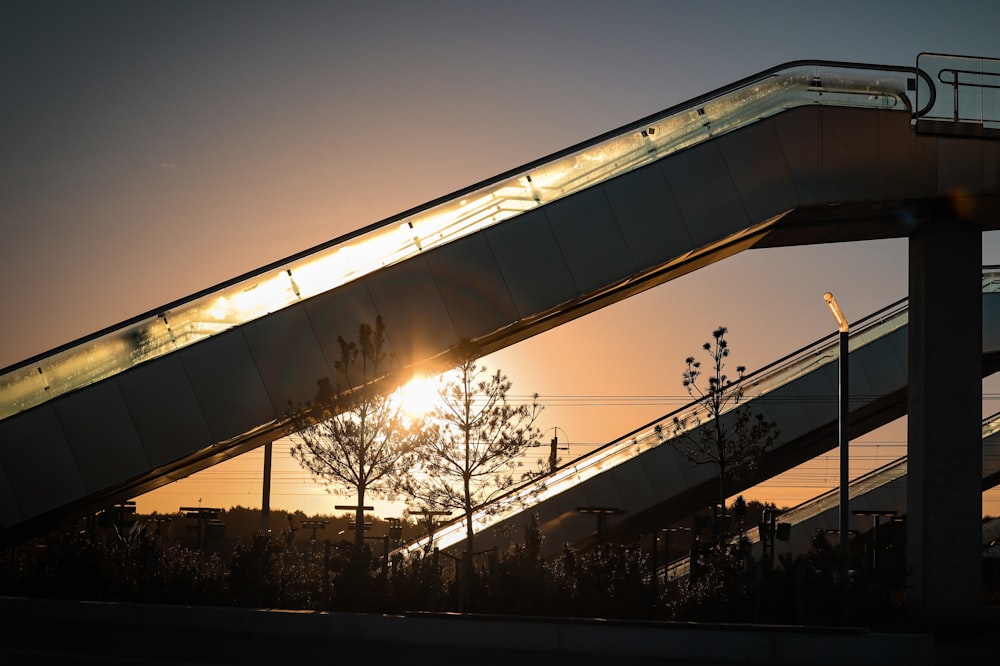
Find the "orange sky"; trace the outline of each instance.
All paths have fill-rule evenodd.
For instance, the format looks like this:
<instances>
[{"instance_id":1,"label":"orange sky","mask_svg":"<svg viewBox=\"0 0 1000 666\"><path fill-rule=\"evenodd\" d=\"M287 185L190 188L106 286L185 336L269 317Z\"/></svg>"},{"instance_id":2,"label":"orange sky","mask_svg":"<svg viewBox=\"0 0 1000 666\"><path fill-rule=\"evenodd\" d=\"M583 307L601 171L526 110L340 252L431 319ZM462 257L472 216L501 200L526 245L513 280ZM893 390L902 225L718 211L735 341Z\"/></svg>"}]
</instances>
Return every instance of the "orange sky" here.
<instances>
[{"instance_id":1,"label":"orange sky","mask_svg":"<svg viewBox=\"0 0 1000 666\"><path fill-rule=\"evenodd\" d=\"M0 366L8 365L783 62L810 57L908 66L921 51L998 57L995 28L1000 22L1000 7L958 0L943 14L938 3L911 1L906 12L872 3L769 2L766 8L733 0L714 4L710 21L698 5L640 0L473 3L178 3L163 2L41 3L17 0L6 4L0 68L10 103L0 108L5 139L0 158L0 308L4 321ZM851 321L906 296L906 241L750 251L484 358L512 378L516 395L539 393L546 408L538 425L546 432L557 426L575 456L679 407L683 364L720 324L729 327L734 360L751 371L835 331L822 294L832 290ZM260 506L262 453L257 451L137 499L140 511L173 511L201 500L205 506ZM272 507L322 512L352 499L329 496L287 457L287 444L276 445ZM779 504L794 504L822 491L836 462L824 459L759 492ZM899 455L906 429L898 424L863 438L856 459L880 464ZM984 234L984 263L1000 263L1000 238ZM992 494L985 510L1000 514ZM379 505L388 514L400 506Z\"/></svg>"}]
</instances>

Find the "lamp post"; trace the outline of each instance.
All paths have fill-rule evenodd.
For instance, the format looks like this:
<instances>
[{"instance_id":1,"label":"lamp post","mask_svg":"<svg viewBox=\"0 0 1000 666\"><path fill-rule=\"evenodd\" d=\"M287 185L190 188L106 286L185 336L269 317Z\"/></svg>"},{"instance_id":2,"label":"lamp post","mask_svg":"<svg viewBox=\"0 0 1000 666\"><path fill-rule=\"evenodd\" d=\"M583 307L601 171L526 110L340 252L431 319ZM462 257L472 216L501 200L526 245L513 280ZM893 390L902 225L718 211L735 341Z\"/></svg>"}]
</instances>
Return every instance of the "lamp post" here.
<instances>
[{"instance_id":1,"label":"lamp post","mask_svg":"<svg viewBox=\"0 0 1000 666\"><path fill-rule=\"evenodd\" d=\"M576 511L580 513L592 514L596 514L597 520L597 534L596 532L597 543L599 546L603 544L606 525L606 516L620 513L620 509L615 507L593 506L577 506Z\"/></svg>"},{"instance_id":2,"label":"lamp post","mask_svg":"<svg viewBox=\"0 0 1000 666\"><path fill-rule=\"evenodd\" d=\"M841 563L840 570L842 582L845 592L845 613L847 608L846 599L847 582L849 567L849 459L849 436L848 431L849 409L849 352L848 348L849 324L834 296L831 292L825 292L824 298L837 324L839 331L839 401L838 420L840 467L839 485L839 547Z\"/></svg>"},{"instance_id":3,"label":"lamp post","mask_svg":"<svg viewBox=\"0 0 1000 666\"><path fill-rule=\"evenodd\" d=\"M224 525L219 518L224 509L201 507L200 505L197 507L180 507L180 511L184 513L186 517L197 519L197 531L198 547L204 551L207 547L207 542L209 538L209 526L219 526Z\"/></svg>"},{"instance_id":4,"label":"lamp post","mask_svg":"<svg viewBox=\"0 0 1000 666\"><path fill-rule=\"evenodd\" d=\"M425 548L425 554L429 554L433 548L433 538L436 525L435 520L435 516L450 516L452 512L447 510L431 510L425 507L418 510L407 510L408 515L419 515L423 516L425 525L427 532L427 544Z\"/></svg>"},{"instance_id":5,"label":"lamp post","mask_svg":"<svg viewBox=\"0 0 1000 666\"><path fill-rule=\"evenodd\" d=\"M311 543L315 543L317 536L317 530L324 529L329 522L325 520L312 520L308 521L303 521L300 525L302 529L312 529Z\"/></svg>"},{"instance_id":6,"label":"lamp post","mask_svg":"<svg viewBox=\"0 0 1000 666\"><path fill-rule=\"evenodd\" d=\"M872 565L873 573L877 574L878 568L878 535L881 517L894 517L898 513L894 510L856 510L851 513L856 516L873 516L872 547Z\"/></svg>"},{"instance_id":7,"label":"lamp post","mask_svg":"<svg viewBox=\"0 0 1000 666\"><path fill-rule=\"evenodd\" d=\"M360 550L364 545L364 536L363 532L369 530L373 523L364 521L364 512L373 511L373 506L359 504L357 505L335 505L336 510L343 510L347 511L352 510L355 512L354 522L348 522L348 530L355 529L355 547Z\"/></svg>"},{"instance_id":8,"label":"lamp post","mask_svg":"<svg viewBox=\"0 0 1000 666\"><path fill-rule=\"evenodd\" d=\"M668 527L666 528L660 528L664 535L664 577L665 581L670 581L670 555L669 534L672 532L690 532L692 527Z\"/></svg>"}]
</instances>

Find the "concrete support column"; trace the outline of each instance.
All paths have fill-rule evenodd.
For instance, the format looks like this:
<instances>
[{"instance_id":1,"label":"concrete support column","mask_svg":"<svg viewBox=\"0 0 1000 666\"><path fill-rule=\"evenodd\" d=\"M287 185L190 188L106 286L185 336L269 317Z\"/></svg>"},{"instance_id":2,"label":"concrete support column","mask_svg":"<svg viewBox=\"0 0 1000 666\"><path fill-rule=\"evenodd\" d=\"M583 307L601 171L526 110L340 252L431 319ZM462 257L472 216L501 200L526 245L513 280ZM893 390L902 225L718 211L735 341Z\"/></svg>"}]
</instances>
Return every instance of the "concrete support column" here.
<instances>
[{"instance_id":1,"label":"concrete support column","mask_svg":"<svg viewBox=\"0 0 1000 666\"><path fill-rule=\"evenodd\" d=\"M981 546L982 474L982 296L981 280L982 234L979 226L951 219L927 223L910 237L909 253L908 468L907 563L910 600L916 606L928 609L972 605L981 603L982 572Z\"/></svg>"}]
</instances>

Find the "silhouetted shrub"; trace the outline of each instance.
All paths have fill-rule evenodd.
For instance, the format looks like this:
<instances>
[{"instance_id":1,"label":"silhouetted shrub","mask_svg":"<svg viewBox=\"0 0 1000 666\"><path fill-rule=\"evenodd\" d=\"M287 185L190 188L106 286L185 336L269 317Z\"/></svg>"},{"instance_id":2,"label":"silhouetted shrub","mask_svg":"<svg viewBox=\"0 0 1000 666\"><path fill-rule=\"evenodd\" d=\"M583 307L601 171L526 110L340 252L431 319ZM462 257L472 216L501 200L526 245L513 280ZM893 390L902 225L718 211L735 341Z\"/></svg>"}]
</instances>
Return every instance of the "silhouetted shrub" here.
<instances>
[{"instance_id":1,"label":"silhouetted shrub","mask_svg":"<svg viewBox=\"0 0 1000 666\"><path fill-rule=\"evenodd\" d=\"M238 542L229 557L182 547L170 531L142 522L102 540L79 530L61 530L4 553L5 576L0 581L5 594L72 599L366 612L457 611L462 585L472 585L468 612L541 616L828 625L841 622L838 551L818 532L810 552L797 557L781 556L773 571L750 561L745 544L713 548L700 555L701 565L693 580L670 580L655 597L647 555L638 545L605 544L582 552L565 545L559 556L547 561L541 557L543 537L534 516L525 524L523 542L505 552L489 551L476 554L473 567L460 577L459 558L443 552L393 557L387 567L384 558L352 544L296 540L294 530L275 536L268 533ZM890 557L875 566L855 571L849 591L851 623L883 629L904 627L902 573ZM990 589L996 590L998 567L984 572L987 604Z\"/></svg>"}]
</instances>

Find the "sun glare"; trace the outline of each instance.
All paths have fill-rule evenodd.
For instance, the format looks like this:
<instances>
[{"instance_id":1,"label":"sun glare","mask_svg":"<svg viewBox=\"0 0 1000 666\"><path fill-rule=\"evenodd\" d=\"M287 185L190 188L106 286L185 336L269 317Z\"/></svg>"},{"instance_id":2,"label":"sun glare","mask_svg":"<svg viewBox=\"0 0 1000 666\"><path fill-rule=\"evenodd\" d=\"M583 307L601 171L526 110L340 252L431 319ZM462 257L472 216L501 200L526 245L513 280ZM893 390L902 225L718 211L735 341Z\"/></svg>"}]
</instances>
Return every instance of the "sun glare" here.
<instances>
[{"instance_id":1,"label":"sun glare","mask_svg":"<svg viewBox=\"0 0 1000 666\"><path fill-rule=\"evenodd\" d=\"M432 411L438 399L438 378L433 376L417 376L400 389L399 396L403 410L410 418L419 418Z\"/></svg>"}]
</instances>

